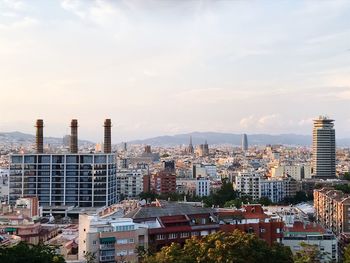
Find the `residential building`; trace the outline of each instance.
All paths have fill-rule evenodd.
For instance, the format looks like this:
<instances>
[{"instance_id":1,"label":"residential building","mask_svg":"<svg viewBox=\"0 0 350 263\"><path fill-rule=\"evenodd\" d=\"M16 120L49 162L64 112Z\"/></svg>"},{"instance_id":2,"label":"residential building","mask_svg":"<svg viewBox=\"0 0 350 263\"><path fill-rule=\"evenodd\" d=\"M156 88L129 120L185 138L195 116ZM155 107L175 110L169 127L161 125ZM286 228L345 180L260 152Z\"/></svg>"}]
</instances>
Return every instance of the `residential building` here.
<instances>
[{"instance_id":1,"label":"residential building","mask_svg":"<svg viewBox=\"0 0 350 263\"><path fill-rule=\"evenodd\" d=\"M138 197L141 192L143 192L143 178L144 174L142 170L127 169L117 170L117 194L119 201L121 197L126 198L134 198Z\"/></svg>"},{"instance_id":2,"label":"residential building","mask_svg":"<svg viewBox=\"0 0 350 263\"><path fill-rule=\"evenodd\" d=\"M163 194L167 194L176 192L176 174L174 161L165 161L167 162L163 162L163 167L161 171L159 171L152 175L151 182L151 191L155 192L155 193L160 195Z\"/></svg>"},{"instance_id":3,"label":"residential building","mask_svg":"<svg viewBox=\"0 0 350 263\"><path fill-rule=\"evenodd\" d=\"M149 225L148 231L150 247L159 250L163 247L175 242L183 245L188 238L195 236L205 236L220 230L215 211L211 208L197 207L185 203L169 202L157 200L153 203L136 209L125 215L126 218L132 218L134 222Z\"/></svg>"},{"instance_id":4,"label":"residential building","mask_svg":"<svg viewBox=\"0 0 350 263\"><path fill-rule=\"evenodd\" d=\"M315 213L316 221L320 223L323 227L330 230L337 235L350 232L350 195L344 193L333 188L324 188L320 189L314 189L314 201Z\"/></svg>"},{"instance_id":5,"label":"residential building","mask_svg":"<svg viewBox=\"0 0 350 263\"><path fill-rule=\"evenodd\" d=\"M84 260L84 254L87 252L95 253L96 258L95 262L107 263L122 262L138 262L137 248L140 246L146 249L148 248L148 238L147 225L143 224L134 223L132 219L126 218L115 218L111 217L103 218L97 215L79 214L79 251L78 256L79 260Z\"/></svg>"},{"instance_id":6,"label":"residential building","mask_svg":"<svg viewBox=\"0 0 350 263\"><path fill-rule=\"evenodd\" d=\"M299 221L297 221L290 227L285 227L282 241L283 245L290 247L293 254L303 249L300 243L317 246L317 247L321 253L321 257L320 262L338 262L338 247L337 240L336 236L332 233L327 232L326 230L319 225L311 223L307 223Z\"/></svg>"},{"instance_id":7,"label":"residential building","mask_svg":"<svg viewBox=\"0 0 350 263\"><path fill-rule=\"evenodd\" d=\"M295 196L297 189L297 184L295 180L291 178L264 178L261 174L248 172L239 172L235 179L234 189L242 194L250 196L253 200L257 200L263 197L269 198L272 202L276 203L281 201L287 197L291 197Z\"/></svg>"},{"instance_id":8,"label":"residential building","mask_svg":"<svg viewBox=\"0 0 350 263\"><path fill-rule=\"evenodd\" d=\"M323 116L318 117L320 118L314 120L313 134L312 157L312 171L313 175L317 178L336 178L336 146L334 124L335 121Z\"/></svg>"},{"instance_id":9,"label":"residential building","mask_svg":"<svg viewBox=\"0 0 350 263\"><path fill-rule=\"evenodd\" d=\"M218 214L220 225L220 230L226 232L231 232L237 229L243 232L248 233L252 233L261 239L265 240L270 246L275 242L281 242L283 235L283 230L284 224L280 217L276 216L270 216L264 213L264 210L260 204L253 204L251 205L245 205L240 209L232 209L222 208L218 209Z\"/></svg>"},{"instance_id":10,"label":"residential building","mask_svg":"<svg viewBox=\"0 0 350 263\"><path fill-rule=\"evenodd\" d=\"M205 196L209 196L211 192L210 189L210 183L211 183L209 179L208 178L204 178L198 177L196 180L196 196L202 197Z\"/></svg>"},{"instance_id":11,"label":"residential building","mask_svg":"<svg viewBox=\"0 0 350 263\"><path fill-rule=\"evenodd\" d=\"M307 179L311 178L311 169L310 165L304 164L291 165L287 165L281 164L283 165L275 165L275 166L271 168L271 177L284 177L288 176L298 181L300 181L303 179Z\"/></svg>"}]
</instances>

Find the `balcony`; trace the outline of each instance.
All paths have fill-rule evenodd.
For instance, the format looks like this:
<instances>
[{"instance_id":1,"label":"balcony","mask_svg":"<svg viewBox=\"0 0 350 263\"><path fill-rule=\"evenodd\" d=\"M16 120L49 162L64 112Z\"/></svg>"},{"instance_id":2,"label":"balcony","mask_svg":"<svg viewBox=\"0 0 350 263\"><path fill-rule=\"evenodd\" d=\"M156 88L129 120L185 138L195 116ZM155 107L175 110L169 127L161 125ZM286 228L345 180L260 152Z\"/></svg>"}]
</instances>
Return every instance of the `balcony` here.
<instances>
[{"instance_id":1,"label":"balcony","mask_svg":"<svg viewBox=\"0 0 350 263\"><path fill-rule=\"evenodd\" d=\"M111 244L105 243L107 244L100 244L100 250L111 250L115 249L114 243L109 243Z\"/></svg>"},{"instance_id":2,"label":"balcony","mask_svg":"<svg viewBox=\"0 0 350 263\"><path fill-rule=\"evenodd\" d=\"M100 262L109 262L110 261L115 262L115 256L114 255L112 256L100 256Z\"/></svg>"}]
</instances>

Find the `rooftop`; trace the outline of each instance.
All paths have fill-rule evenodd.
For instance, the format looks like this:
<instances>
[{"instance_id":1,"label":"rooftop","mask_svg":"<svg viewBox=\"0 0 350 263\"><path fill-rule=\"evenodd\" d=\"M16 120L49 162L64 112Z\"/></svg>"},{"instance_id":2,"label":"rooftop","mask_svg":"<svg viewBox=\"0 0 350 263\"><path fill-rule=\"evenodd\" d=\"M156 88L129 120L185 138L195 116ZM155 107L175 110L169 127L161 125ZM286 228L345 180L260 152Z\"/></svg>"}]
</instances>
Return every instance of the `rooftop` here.
<instances>
[{"instance_id":1,"label":"rooftop","mask_svg":"<svg viewBox=\"0 0 350 263\"><path fill-rule=\"evenodd\" d=\"M204 214L210 214L214 212L214 210L210 208L194 207L193 205L175 202L159 201L158 199L155 203L150 205L137 208L124 216L125 218L142 219L147 218L151 218L167 216L185 215Z\"/></svg>"}]
</instances>

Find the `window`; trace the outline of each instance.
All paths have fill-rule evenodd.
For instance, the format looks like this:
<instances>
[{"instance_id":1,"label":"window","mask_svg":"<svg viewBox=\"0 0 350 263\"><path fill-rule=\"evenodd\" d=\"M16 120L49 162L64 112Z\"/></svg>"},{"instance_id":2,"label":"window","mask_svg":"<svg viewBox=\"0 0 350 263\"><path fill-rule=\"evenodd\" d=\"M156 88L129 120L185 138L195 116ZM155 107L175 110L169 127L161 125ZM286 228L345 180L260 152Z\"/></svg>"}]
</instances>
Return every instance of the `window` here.
<instances>
[{"instance_id":1,"label":"window","mask_svg":"<svg viewBox=\"0 0 350 263\"><path fill-rule=\"evenodd\" d=\"M177 237L177 233L170 233L169 235L169 239L176 239Z\"/></svg>"},{"instance_id":2,"label":"window","mask_svg":"<svg viewBox=\"0 0 350 263\"><path fill-rule=\"evenodd\" d=\"M93 245L96 245L97 243L97 241L95 240L93 240Z\"/></svg>"},{"instance_id":3,"label":"window","mask_svg":"<svg viewBox=\"0 0 350 263\"><path fill-rule=\"evenodd\" d=\"M276 228L276 233L280 233L280 228Z\"/></svg>"},{"instance_id":4,"label":"window","mask_svg":"<svg viewBox=\"0 0 350 263\"><path fill-rule=\"evenodd\" d=\"M164 240L165 238L165 234L158 234L156 237L157 240Z\"/></svg>"},{"instance_id":5,"label":"window","mask_svg":"<svg viewBox=\"0 0 350 263\"><path fill-rule=\"evenodd\" d=\"M266 232L265 228L261 228L260 231L261 233L265 233Z\"/></svg>"},{"instance_id":6,"label":"window","mask_svg":"<svg viewBox=\"0 0 350 263\"><path fill-rule=\"evenodd\" d=\"M128 242L128 240L126 239L117 239L117 244L127 244Z\"/></svg>"},{"instance_id":7,"label":"window","mask_svg":"<svg viewBox=\"0 0 350 263\"><path fill-rule=\"evenodd\" d=\"M128 240L128 243L132 243L130 244L134 243L134 239L132 238Z\"/></svg>"},{"instance_id":8,"label":"window","mask_svg":"<svg viewBox=\"0 0 350 263\"><path fill-rule=\"evenodd\" d=\"M119 250L116 252L117 256L123 256L127 255L127 250Z\"/></svg>"},{"instance_id":9,"label":"window","mask_svg":"<svg viewBox=\"0 0 350 263\"><path fill-rule=\"evenodd\" d=\"M128 253L129 255L133 255L134 254L134 250L129 250Z\"/></svg>"},{"instance_id":10,"label":"window","mask_svg":"<svg viewBox=\"0 0 350 263\"><path fill-rule=\"evenodd\" d=\"M185 238L189 237L189 233L187 232L182 232L180 235L181 238Z\"/></svg>"}]
</instances>

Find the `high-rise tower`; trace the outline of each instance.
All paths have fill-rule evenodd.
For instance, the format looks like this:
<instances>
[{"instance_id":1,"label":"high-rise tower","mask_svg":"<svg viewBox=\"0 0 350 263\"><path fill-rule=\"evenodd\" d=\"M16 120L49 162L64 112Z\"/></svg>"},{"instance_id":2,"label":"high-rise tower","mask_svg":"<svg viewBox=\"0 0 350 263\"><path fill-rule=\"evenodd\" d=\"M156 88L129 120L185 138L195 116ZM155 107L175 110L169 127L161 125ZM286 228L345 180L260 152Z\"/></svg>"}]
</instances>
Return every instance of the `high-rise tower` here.
<instances>
[{"instance_id":1,"label":"high-rise tower","mask_svg":"<svg viewBox=\"0 0 350 263\"><path fill-rule=\"evenodd\" d=\"M248 141L247 134L243 134L242 137L242 146L241 144L242 151L247 151L248 149Z\"/></svg>"},{"instance_id":2,"label":"high-rise tower","mask_svg":"<svg viewBox=\"0 0 350 263\"><path fill-rule=\"evenodd\" d=\"M313 143L312 152L313 156L312 161L312 172L314 177L319 178L336 178L336 147L335 138L334 121L324 116L320 116L319 118L314 120L313 135Z\"/></svg>"},{"instance_id":3,"label":"high-rise tower","mask_svg":"<svg viewBox=\"0 0 350 263\"><path fill-rule=\"evenodd\" d=\"M188 154L193 154L194 152L194 148L192 142L192 136L190 136L190 140L188 148L187 152L188 150Z\"/></svg>"}]
</instances>

